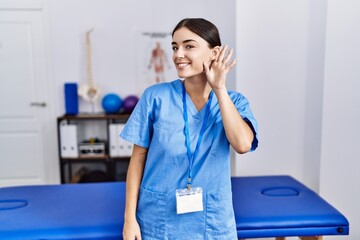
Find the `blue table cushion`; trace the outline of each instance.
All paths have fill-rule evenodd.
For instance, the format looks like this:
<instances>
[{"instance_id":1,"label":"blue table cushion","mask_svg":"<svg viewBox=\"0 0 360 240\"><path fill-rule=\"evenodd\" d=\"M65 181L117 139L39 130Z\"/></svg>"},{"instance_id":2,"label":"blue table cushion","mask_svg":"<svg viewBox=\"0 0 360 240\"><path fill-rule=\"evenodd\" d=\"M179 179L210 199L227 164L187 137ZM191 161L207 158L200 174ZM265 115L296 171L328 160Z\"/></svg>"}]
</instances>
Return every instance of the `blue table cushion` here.
<instances>
[{"instance_id":1,"label":"blue table cushion","mask_svg":"<svg viewBox=\"0 0 360 240\"><path fill-rule=\"evenodd\" d=\"M347 235L349 232L349 224L346 218L338 211L318 195L314 192L290 176L263 176L259 177L238 177L232 179L233 202L239 239L240 238L253 238L281 236L308 236L331 235Z\"/></svg>"},{"instance_id":2,"label":"blue table cushion","mask_svg":"<svg viewBox=\"0 0 360 240\"><path fill-rule=\"evenodd\" d=\"M41 186L10 187L0 189L0 239L17 239L21 240L32 239L105 239L103 240L121 239L122 227L124 219L125 195L125 183L121 182L115 182L112 183L72 184Z\"/></svg>"}]
</instances>

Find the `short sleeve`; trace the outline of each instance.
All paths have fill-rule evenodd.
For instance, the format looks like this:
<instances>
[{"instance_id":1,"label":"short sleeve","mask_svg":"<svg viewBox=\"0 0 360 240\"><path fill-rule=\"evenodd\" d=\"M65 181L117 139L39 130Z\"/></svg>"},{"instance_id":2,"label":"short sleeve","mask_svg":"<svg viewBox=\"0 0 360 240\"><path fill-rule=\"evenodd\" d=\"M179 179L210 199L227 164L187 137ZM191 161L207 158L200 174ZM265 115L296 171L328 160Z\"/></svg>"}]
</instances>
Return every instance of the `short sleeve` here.
<instances>
[{"instance_id":1,"label":"short sleeve","mask_svg":"<svg viewBox=\"0 0 360 240\"><path fill-rule=\"evenodd\" d=\"M124 128L120 134L121 138L134 144L147 148L149 147L153 130L152 106L152 103L149 91L146 89L140 98L140 99L130 116Z\"/></svg>"},{"instance_id":2,"label":"short sleeve","mask_svg":"<svg viewBox=\"0 0 360 240\"><path fill-rule=\"evenodd\" d=\"M251 147L250 151L254 151L257 148L258 144L258 125L256 120L251 110L249 102L247 98L239 93L233 93L235 92L229 94L232 95L232 99L236 108L245 122L247 122L252 130L254 135L254 139L252 143L252 147Z\"/></svg>"}]
</instances>

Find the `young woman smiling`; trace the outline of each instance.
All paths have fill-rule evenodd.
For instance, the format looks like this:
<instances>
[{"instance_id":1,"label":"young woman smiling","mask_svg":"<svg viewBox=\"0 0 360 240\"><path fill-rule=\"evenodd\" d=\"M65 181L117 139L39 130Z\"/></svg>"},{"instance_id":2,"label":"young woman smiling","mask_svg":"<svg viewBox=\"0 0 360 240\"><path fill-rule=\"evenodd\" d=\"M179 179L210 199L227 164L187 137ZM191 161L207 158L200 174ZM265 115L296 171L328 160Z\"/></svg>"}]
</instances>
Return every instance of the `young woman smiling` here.
<instances>
[{"instance_id":1,"label":"young woman smiling","mask_svg":"<svg viewBox=\"0 0 360 240\"><path fill-rule=\"evenodd\" d=\"M134 147L127 176L126 206L123 233L124 240L157 239L211 239L222 240L237 239L236 228L232 204L230 169L230 145L237 153L244 153L255 150L257 146L257 123L250 109L248 100L240 93L228 90L226 86L227 74L237 62L232 58L233 50L221 45L220 37L216 26L207 20L198 18L188 18L180 21L174 29L172 35L173 60L180 79L154 85L145 90L121 134L122 138L133 143Z\"/></svg>"}]
</instances>

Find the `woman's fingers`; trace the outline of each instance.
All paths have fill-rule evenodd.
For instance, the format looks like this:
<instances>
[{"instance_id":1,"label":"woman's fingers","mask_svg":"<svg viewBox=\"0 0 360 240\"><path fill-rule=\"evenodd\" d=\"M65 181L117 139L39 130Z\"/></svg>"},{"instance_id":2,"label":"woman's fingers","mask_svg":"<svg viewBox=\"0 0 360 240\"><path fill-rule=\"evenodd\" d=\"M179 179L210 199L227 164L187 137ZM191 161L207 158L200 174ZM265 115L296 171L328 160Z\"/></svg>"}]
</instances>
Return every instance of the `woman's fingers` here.
<instances>
[{"instance_id":1,"label":"woman's fingers","mask_svg":"<svg viewBox=\"0 0 360 240\"><path fill-rule=\"evenodd\" d=\"M229 64L227 63L229 63L234 51L233 48L230 48L228 51L228 46L226 45L222 47L219 55L216 61L216 62L225 64L226 67L230 67L230 68L235 64L234 60Z\"/></svg>"},{"instance_id":2,"label":"woman's fingers","mask_svg":"<svg viewBox=\"0 0 360 240\"><path fill-rule=\"evenodd\" d=\"M228 64L228 62L229 62L231 58L233 53L233 49L231 48L228 52L224 60L223 61L224 64Z\"/></svg>"},{"instance_id":3,"label":"woman's fingers","mask_svg":"<svg viewBox=\"0 0 360 240\"><path fill-rule=\"evenodd\" d=\"M232 59L234 60L227 66L229 69L230 70L236 63L236 59Z\"/></svg>"},{"instance_id":4,"label":"woman's fingers","mask_svg":"<svg viewBox=\"0 0 360 240\"><path fill-rule=\"evenodd\" d=\"M136 240L142 240L142 238L140 234L136 235Z\"/></svg>"},{"instance_id":5,"label":"woman's fingers","mask_svg":"<svg viewBox=\"0 0 360 240\"><path fill-rule=\"evenodd\" d=\"M223 62L224 57L225 55L225 53L228 47L226 44L225 46L221 47L221 50L219 55L217 59L217 62Z\"/></svg>"}]
</instances>

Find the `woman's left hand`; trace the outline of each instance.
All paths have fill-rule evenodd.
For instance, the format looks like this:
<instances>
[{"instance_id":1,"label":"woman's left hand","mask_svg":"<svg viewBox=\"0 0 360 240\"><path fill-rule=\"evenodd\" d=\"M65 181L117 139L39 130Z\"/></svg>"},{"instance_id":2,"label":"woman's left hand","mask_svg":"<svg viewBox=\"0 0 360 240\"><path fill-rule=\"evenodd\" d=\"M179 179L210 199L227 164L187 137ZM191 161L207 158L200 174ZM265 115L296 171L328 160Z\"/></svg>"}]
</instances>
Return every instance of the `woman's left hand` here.
<instances>
[{"instance_id":1,"label":"woman's left hand","mask_svg":"<svg viewBox=\"0 0 360 240\"><path fill-rule=\"evenodd\" d=\"M226 44L223 48L222 46L220 52L218 55L215 60L213 60L210 64L208 63L204 63L204 68L205 74L210 85L214 90L219 89L226 88L226 85L225 87L227 73L229 72L236 63L236 59L234 59L230 62L231 57L233 53L233 49L232 48L227 52L228 47Z\"/></svg>"}]
</instances>

